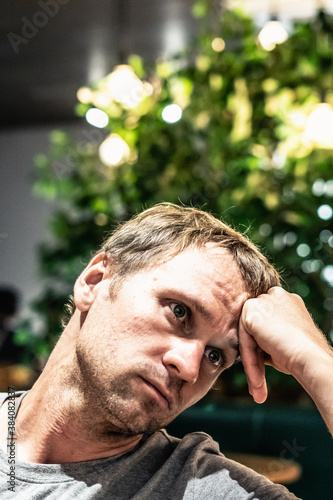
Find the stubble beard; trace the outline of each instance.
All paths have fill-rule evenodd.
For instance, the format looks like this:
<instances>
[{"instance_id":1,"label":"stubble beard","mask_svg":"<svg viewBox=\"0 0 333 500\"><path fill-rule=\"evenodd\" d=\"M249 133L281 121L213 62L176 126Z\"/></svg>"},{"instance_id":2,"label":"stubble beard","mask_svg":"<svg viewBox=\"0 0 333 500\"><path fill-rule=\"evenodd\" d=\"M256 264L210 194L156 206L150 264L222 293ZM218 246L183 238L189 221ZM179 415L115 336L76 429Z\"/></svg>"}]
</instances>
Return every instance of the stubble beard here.
<instances>
[{"instance_id":1,"label":"stubble beard","mask_svg":"<svg viewBox=\"0 0 333 500\"><path fill-rule=\"evenodd\" d=\"M167 411L163 410L157 401L146 396L140 397L133 386L138 375L132 372L130 372L123 376L114 378L109 386L106 396L106 406L105 408L109 415L110 420L114 421L122 434L135 435L153 432L165 426L172 419Z\"/></svg>"},{"instance_id":2,"label":"stubble beard","mask_svg":"<svg viewBox=\"0 0 333 500\"><path fill-rule=\"evenodd\" d=\"M80 383L87 409L84 416L87 426L95 435L101 439L114 435L121 435L132 436L147 433L151 433L165 426L180 413L176 408L163 410L158 401L136 390L136 381L141 377L155 377L160 380L160 376L156 373L154 374L151 366L143 363L135 369L132 368L125 373L118 376L106 376L113 373L109 363L105 365L101 362L97 366L87 352L82 352L77 348L76 357L80 373ZM181 384L178 380L168 384L174 395L177 402L175 407L182 408ZM105 366L104 371L99 367Z\"/></svg>"}]
</instances>

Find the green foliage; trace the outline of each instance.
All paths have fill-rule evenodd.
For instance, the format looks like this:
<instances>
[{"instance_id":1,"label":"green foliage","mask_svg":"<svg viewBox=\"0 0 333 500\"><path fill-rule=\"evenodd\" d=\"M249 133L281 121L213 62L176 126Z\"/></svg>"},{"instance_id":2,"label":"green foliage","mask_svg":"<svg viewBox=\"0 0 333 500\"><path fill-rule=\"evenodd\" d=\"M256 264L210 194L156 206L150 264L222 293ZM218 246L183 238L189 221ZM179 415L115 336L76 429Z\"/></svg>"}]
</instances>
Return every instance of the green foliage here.
<instances>
[{"instance_id":1,"label":"green foliage","mask_svg":"<svg viewBox=\"0 0 333 500\"><path fill-rule=\"evenodd\" d=\"M238 11L224 11L218 19L209 1L201 0L194 7L195 15L202 20L202 30L197 39L185 53L169 61L158 60L149 70L138 56L131 56L129 63L141 79L150 81L153 91L134 107L127 107L108 96L108 76L90 90L90 101L78 105L77 112L83 116L89 108L98 107L109 115L109 124L103 132L85 132L85 141L75 142L59 130L52 133L50 154L36 159L37 170L34 188L36 194L58 201L59 209L49 225L54 238L51 244L44 244L40 251L40 268L48 283L44 296L35 306L45 320L45 338L54 339L60 331L60 317L77 275L115 223L156 202L165 201L195 205L213 212L240 230L250 226L250 236L273 260L278 269L282 271L286 288L301 295L325 334L332 332L333 287L322 278L322 269L332 262L332 221L321 220L316 213L321 204L331 204L332 190L314 194L312 186L320 178L324 183L332 177L332 150L316 149L302 140L304 127L296 117L304 119L324 96L327 102L333 101L332 87L333 20L321 11L312 23L298 23L288 41L269 52L264 51L256 41L257 30L251 21ZM99 158L97 149L108 131L117 134L128 143L131 152L127 161L115 167L105 166ZM182 119L172 125L161 118L162 108L171 103L179 104L183 111ZM212 49L212 41L216 36L225 39L225 50L217 52ZM302 258L296 250L300 244L307 244L309 254Z\"/></svg>"}]
</instances>

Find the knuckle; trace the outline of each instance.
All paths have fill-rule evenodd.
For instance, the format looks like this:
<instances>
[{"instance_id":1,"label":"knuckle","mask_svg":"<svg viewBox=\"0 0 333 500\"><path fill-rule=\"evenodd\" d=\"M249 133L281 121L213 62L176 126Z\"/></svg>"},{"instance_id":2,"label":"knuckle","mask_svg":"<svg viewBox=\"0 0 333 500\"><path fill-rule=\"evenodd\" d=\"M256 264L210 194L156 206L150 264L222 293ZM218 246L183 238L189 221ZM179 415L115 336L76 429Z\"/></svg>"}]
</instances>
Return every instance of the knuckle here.
<instances>
[{"instance_id":1,"label":"knuckle","mask_svg":"<svg viewBox=\"0 0 333 500\"><path fill-rule=\"evenodd\" d=\"M303 300L298 294L294 293L289 294L294 298L294 300L299 302L301 304L305 302Z\"/></svg>"}]
</instances>

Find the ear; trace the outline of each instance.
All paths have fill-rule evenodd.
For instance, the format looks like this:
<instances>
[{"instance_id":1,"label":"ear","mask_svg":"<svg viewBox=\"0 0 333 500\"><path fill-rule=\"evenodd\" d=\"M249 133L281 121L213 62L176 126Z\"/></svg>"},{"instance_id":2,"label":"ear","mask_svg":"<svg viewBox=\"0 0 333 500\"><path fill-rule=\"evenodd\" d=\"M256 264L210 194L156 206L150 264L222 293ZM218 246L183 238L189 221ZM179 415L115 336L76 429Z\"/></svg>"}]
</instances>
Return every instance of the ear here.
<instances>
[{"instance_id":1,"label":"ear","mask_svg":"<svg viewBox=\"0 0 333 500\"><path fill-rule=\"evenodd\" d=\"M77 279L74 288L74 301L76 308L82 312L89 310L97 295L98 286L106 277L106 270L105 253L99 253L93 258L85 269Z\"/></svg>"}]
</instances>

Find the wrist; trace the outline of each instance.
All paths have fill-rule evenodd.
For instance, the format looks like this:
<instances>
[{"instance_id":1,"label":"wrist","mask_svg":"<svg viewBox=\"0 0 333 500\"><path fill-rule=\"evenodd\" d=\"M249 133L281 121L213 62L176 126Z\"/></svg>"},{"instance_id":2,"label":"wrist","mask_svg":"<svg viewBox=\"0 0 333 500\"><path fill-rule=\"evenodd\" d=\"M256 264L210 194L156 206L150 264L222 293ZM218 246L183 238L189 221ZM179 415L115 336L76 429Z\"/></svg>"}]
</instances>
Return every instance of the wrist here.
<instances>
[{"instance_id":1,"label":"wrist","mask_svg":"<svg viewBox=\"0 0 333 500\"><path fill-rule=\"evenodd\" d=\"M333 349L328 346L328 349L324 350L318 346L312 348L310 355L307 358L305 362L299 364L293 375L316 403L317 399L330 396L332 403L333 401L333 380L332 376L333 370Z\"/></svg>"}]
</instances>

